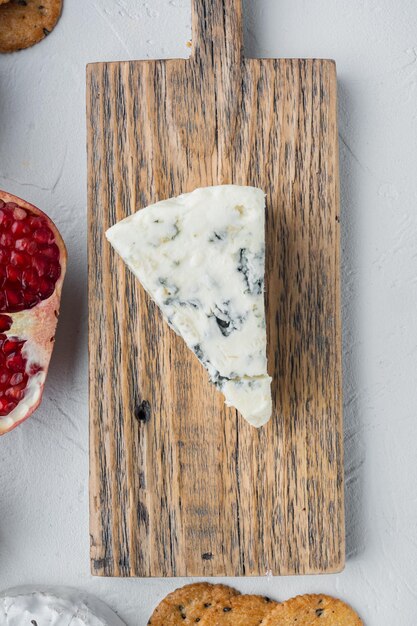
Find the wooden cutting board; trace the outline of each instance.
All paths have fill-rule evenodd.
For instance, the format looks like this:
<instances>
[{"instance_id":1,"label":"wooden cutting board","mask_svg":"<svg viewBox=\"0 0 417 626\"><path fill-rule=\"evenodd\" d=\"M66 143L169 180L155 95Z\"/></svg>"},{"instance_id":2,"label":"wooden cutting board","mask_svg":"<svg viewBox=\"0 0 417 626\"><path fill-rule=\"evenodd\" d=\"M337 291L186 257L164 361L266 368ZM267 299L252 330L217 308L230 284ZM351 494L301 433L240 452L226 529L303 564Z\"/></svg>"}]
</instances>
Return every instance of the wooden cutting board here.
<instances>
[{"instance_id":1,"label":"wooden cutting board","mask_svg":"<svg viewBox=\"0 0 417 626\"><path fill-rule=\"evenodd\" d=\"M325 573L339 571L344 565L344 530L339 253L339 193L335 63L328 60L259 60L243 58L241 0L193 0L193 46L191 59L93 64L87 69L89 250L90 477L91 561L93 574L111 576L197 576ZM166 324L153 304L104 239L106 228L147 204L202 186L225 183L257 185L267 192L267 251L266 274L269 370L273 378L274 416L266 427L256 431L233 410L225 408L222 395L208 382L207 372Z\"/></svg>"}]
</instances>

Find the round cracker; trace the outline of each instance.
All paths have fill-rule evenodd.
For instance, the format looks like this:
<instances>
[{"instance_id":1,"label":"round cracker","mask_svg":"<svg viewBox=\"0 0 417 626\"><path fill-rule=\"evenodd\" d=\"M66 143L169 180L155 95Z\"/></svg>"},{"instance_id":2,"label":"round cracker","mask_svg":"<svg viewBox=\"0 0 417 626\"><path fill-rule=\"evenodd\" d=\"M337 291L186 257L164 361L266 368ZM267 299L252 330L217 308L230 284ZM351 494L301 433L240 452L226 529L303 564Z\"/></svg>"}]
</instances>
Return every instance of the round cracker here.
<instances>
[{"instance_id":1,"label":"round cracker","mask_svg":"<svg viewBox=\"0 0 417 626\"><path fill-rule=\"evenodd\" d=\"M150 626L175 626L180 625L185 626L193 624L200 621L207 610L216 605L225 603L233 596L240 595L238 591L228 586L218 584L202 583L197 583L188 585L176 590L168 595L155 609L148 623Z\"/></svg>"},{"instance_id":2,"label":"round cracker","mask_svg":"<svg viewBox=\"0 0 417 626\"><path fill-rule=\"evenodd\" d=\"M238 596L230 597L227 601L209 609L207 611L200 620L200 626L258 626L261 622L274 608L278 603L266 597L255 595L240 595Z\"/></svg>"},{"instance_id":3,"label":"round cracker","mask_svg":"<svg viewBox=\"0 0 417 626\"><path fill-rule=\"evenodd\" d=\"M352 608L340 600L326 595L303 595L291 599L275 607L271 613L261 622L261 626L363 626L363 622Z\"/></svg>"},{"instance_id":4,"label":"round cracker","mask_svg":"<svg viewBox=\"0 0 417 626\"><path fill-rule=\"evenodd\" d=\"M43 39L49 34L56 24L60 16L62 8L62 0L8 0L10 1L0 6L0 52L11 52L27 48L37 43Z\"/></svg>"}]
</instances>

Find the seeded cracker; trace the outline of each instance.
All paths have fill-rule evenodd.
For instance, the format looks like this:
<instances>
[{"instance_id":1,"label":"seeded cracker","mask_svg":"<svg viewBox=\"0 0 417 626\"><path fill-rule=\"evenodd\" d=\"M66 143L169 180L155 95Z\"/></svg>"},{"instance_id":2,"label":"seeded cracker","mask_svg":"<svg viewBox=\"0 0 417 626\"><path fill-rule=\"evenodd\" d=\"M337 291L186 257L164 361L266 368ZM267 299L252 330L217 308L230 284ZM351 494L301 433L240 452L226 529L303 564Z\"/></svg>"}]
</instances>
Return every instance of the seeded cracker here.
<instances>
[{"instance_id":1,"label":"seeded cracker","mask_svg":"<svg viewBox=\"0 0 417 626\"><path fill-rule=\"evenodd\" d=\"M242 595L229 598L229 600L207 610L200 622L200 626L258 626L265 617L277 606L277 602L271 600L265 597L254 595Z\"/></svg>"},{"instance_id":2,"label":"seeded cracker","mask_svg":"<svg viewBox=\"0 0 417 626\"><path fill-rule=\"evenodd\" d=\"M10 1L0 6L0 52L11 52L30 47L43 39L49 34L56 24L60 16L62 8L62 0L8 0Z\"/></svg>"},{"instance_id":3,"label":"seeded cracker","mask_svg":"<svg viewBox=\"0 0 417 626\"><path fill-rule=\"evenodd\" d=\"M187 585L171 593L157 606L150 619L148 624L152 626L175 626L180 625L184 626L193 625L201 621L204 615L211 607L227 603L231 597L239 595L239 592L232 588L224 585L215 585L208 583L194 583L196 584Z\"/></svg>"},{"instance_id":4,"label":"seeded cracker","mask_svg":"<svg viewBox=\"0 0 417 626\"><path fill-rule=\"evenodd\" d=\"M261 622L261 626L363 626L363 622L352 608L340 600L335 598L323 595L306 595L293 598L279 605Z\"/></svg>"}]
</instances>

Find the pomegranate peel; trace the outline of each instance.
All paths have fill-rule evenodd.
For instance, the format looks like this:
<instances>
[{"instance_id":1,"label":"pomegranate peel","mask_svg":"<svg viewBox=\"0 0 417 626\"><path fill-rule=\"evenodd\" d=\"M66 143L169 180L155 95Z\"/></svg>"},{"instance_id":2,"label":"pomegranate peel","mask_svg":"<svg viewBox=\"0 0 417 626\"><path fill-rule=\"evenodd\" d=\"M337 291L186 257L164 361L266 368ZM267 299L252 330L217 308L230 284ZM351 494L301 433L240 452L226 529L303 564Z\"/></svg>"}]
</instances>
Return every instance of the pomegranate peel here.
<instances>
[{"instance_id":1,"label":"pomegranate peel","mask_svg":"<svg viewBox=\"0 0 417 626\"><path fill-rule=\"evenodd\" d=\"M10 431L31 415L41 402L44 385L53 348L67 258L66 248L59 231L49 217L36 207L15 196L0 190L0 435Z\"/></svg>"}]
</instances>

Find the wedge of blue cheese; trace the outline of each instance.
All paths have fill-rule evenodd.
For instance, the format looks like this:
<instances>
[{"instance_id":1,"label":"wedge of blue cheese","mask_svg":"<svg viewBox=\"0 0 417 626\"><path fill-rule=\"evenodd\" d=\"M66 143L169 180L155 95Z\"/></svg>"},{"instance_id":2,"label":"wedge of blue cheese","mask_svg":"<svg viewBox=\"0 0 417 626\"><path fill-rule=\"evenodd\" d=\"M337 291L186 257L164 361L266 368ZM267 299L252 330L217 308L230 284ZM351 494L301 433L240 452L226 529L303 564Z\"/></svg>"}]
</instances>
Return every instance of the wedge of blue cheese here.
<instances>
[{"instance_id":1,"label":"wedge of blue cheese","mask_svg":"<svg viewBox=\"0 0 417 626\"><path fill-rule=\"evenodd\" d=\"M270 379L267 370L265 309L264 304L265 243L265 194L258 188L230 185L203 188L149 206L118 223L106 232L107 238L158 306L170 327L182 338L208 371L212 383L224 394L227 406L235 407L250 424L259 428L268 421L272 411Z\"/></svg>"}]
</instances>

